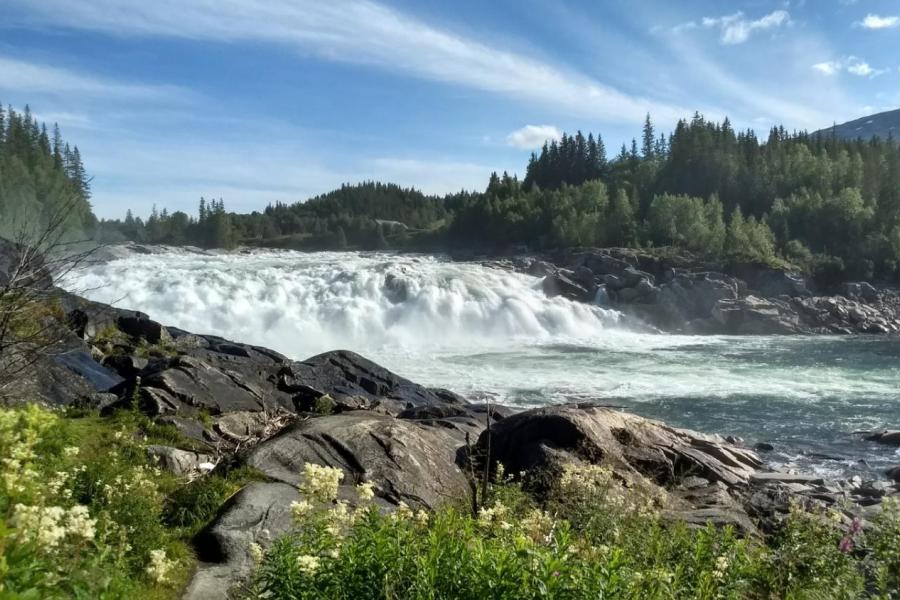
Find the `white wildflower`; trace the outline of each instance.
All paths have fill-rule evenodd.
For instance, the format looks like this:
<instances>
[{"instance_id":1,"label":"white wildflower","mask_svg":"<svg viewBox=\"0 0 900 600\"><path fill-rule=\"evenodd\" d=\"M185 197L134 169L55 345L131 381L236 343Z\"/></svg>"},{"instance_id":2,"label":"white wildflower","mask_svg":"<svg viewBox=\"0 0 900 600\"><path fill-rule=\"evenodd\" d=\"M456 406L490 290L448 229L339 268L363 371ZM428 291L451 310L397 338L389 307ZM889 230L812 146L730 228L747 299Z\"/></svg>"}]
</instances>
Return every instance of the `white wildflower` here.
<instances>
[{"instance_id":1,"label":"white wildflower","mask_svg":"<svg viewBox=\"0 0 900 600\"><path fill-rule=\"evenodd\" d=\"M337 496L339 484L344 479L344 473L339 469L331 467L323 466L312 463L306 463L304 466L304 477L301 489L304 493L313 498L323 502L334 500Z\"/></svg>"},{"instance_id":2,"label":"white wildflower","mask_svg":"<svg viewBox=\"0 0 900 600\"><path fill-rule=\"evenodd\" d=\"M374 498L374 483L370 482L364 482L359 484L358 484L356 488L359 499L364 502L368 502Z\"/></svg>"},{"instance_id":3,"label":"white wildflower","mask_svg":"<svg viewBox=\"0 0 900 600\"><path fill-rule=\"evenodd\" d=\"M264 554L263 547L259 544L254 542L249 545L249 553L254 563L258 565L263 562Z\"/></svg>"},{"instance_id":4,"label":"white wildflower","mask_svg":"<svg viewBox=\"0 0 900 600\"><path fill-rule=\"evenodd\" d=\"M177 563L167 558L166 551L162 549L151 550L150 557L150 564L145 570L155 582L159 584L169 583L170 574Z\"/></svg>"},{"instance_id":5,"label":"white wildflower","mask_svg":"<svg viewBox=\"0 0 900 600\"><path fill-rule=\"evenodd\" d=\"M297 564L299 569L304 573L308 575L312 575L319 569L321 562L320 558L310 555L301 555L297 557Z\"/></svg>"}]
</instances>

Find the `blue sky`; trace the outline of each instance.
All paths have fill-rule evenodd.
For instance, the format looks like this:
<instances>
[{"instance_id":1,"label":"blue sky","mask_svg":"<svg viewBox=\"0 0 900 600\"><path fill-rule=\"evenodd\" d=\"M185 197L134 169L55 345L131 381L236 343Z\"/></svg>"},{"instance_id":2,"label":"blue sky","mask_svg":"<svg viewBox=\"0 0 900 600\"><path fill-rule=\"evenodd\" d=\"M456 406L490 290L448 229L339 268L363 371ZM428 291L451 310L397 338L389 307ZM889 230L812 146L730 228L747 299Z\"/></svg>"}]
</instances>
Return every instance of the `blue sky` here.
<instances>
[{"instance_id":1,"label":"blue sky","mask_svg":"<svg viewBox=\"0 0 900 600\"><path fill-rule=\"evenodd\" d=\"M153 204L194 212L200 195L223 197L230 210L259 210L272 201L297 201L346 183L369 179L392 181L436 193L483 188L492 169L521 173L529 152L546 138L577 129L602 133L610 153L637 134L647 111L665 131L697 109L713 119L728 115L737 127L765 131L773 124L811 130L900 106L900 3L896 0L717 1L603 0L562 1L508 0L385 0L381 2L352 0L0 0L0 101L18 107L28 102L40 119L59 122L65 138L78 144L93 179L95 212L104 217L121 216L127 207L145 215Z\"/></svg>"}]
</instances>

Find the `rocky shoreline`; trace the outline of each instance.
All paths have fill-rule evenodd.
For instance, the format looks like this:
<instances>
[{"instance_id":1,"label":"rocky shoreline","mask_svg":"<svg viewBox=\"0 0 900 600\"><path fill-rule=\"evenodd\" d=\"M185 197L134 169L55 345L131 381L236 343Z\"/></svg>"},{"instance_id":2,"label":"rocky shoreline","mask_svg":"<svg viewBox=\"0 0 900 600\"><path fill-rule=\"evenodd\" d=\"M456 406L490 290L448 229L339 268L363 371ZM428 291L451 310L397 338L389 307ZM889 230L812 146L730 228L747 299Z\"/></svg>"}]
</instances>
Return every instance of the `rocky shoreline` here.
<instances>
[{"instance_id":1,"label":"rocky shoreline","mask_svg":"<svg viewBox=\"0 0 900 600\"><path fill-rule=\"evenodd\" d=\"M617 309L642 324L663 332L692 334L753 335L789 334L900 334L900 290L885 286L878 287L866 282L848 282L839 287L838 293L826 293L798 273L759 264L712 265L688 256L678 255L665 256L639 250L609 248L575 250L540 256L522 255L482 260L482 264L542 277L544 293Z\"/></svg>"},{"instance_id":2,"label":"rocky shoreline","mask_svg":"<svg viewBox=\"0 0 900 600\"><path fill-rule=\"evenodd\" d=\"M612 470L619 485L648 487L664 498L668 517L694 525L728 525L749 536L766 535L795 503L841 510L848 527L854 517L871 518L886 497L900 497L900 474L893 468L886 479L831 481L815 475L774 470L741 441L674 427L612 407L589 404L569 404L522 411L471 402L449 390L427 388L403 378L354 353L338 350L297 362L273 350L164 326L143 313L110 307L58 290L59 312L53 323L61 340L56 351L44 357L6 392L8 397L56 407L82 407L108 413L120 408L137 409L178 431L191 447L152 445L145 450L178 476L199 477L223 468L252 467L263 479L246 486L224 503L215 519L193 540L200 565L184 595L191 600L217 598L252 572L251 542L265 547L291 527L290 503L295 500L305 462L334 467L345 473L343 495L350 500L355 482L373 482L378 505L390 511L402 502L415 508L433 509L448 503L467 505L477 481L473 476L500 463L537 493L568 464L602 464ZM571 256L578 263L572 271L530 258L506 261L500 266L544 274L547 290L587 301L603 284L612 304L633 307L628 313L662 326L668 307L695 310L685 321L693 331L710 326L703 309L717 314L735 303L741 315L748 312L749 292L732 277L707 272L698 274L643 263L608 250ZM746 334L761 327L778 324L785 318L764 312L743 320ZM870 432L871 440L900 445L899 432ZM823 302L812 295L797 297L799 302ZM649 286L649 294L625 299ZM800 285L784 277L779 285Z\"/></svg>"},{"instance_id":3,"label":"rocky shoreline","mask_svg":"<svg viewBox=\"0 0 900 600\"><path fill-rule=\"evenodd\" d=\"M387 511L401 503L430 510L446 503L465 503L472 492L471 470L500 464L539 487L541 479L558 474L565 464L601 464L612 468L620 484L648 486L665 496L668 516L695 525L730 525L748 535L765 535L794 503L843 509L847 520L873 514L885 497L900 495L900 481L828 481L819 476L771 470L756 453L735 440L674 427L610 407L588 404L552 406L518 412L504 407L474 404L448 390L427 388L407 380L350 351L333 351L297 362L271 350L163 326L142 313L117 309L61 292L68 338L66 352L35 365L35 377L23 378L13 394L54 406L85 406L106 412L133 405L160 422L173 426L195 445L191 449L153 445L147 451L178 475L197 476L225 466L249 466L263 474L266 480L248 485L226 503L215 520L195 538L195 547L201 564L184 597L194 599L215 598L249 574L254 564L248 550L252 541L265 547L292 524L289 506L296 496L303 464L309 461L343 470L348 499L357 480L375 482L376 500ZM897 433L884 432L881 442L894 443Z\"/></svg>"}]
</instances>

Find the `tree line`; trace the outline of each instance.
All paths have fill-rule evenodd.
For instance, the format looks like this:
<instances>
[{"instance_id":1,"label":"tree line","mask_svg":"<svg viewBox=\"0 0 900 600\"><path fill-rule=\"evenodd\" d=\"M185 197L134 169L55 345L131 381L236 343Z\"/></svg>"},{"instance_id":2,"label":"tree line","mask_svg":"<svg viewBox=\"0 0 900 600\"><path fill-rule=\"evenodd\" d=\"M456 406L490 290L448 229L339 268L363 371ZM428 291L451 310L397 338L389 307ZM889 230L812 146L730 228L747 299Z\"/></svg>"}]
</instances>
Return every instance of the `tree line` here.
<instances>
[{"instance_id":1,"label":"tree line","mask_svg":"<svg viewBox=\"0 0 900 600\"><path fill-rule=\"evenodd\" d=\"M0 211L4 222L38 220L63 198L76 194L80 202L71 219L73 230L95 235L99 241L133 241L229 248L242 244L305 249L358 249L475 247L494 250L515 246L537 250L577 246L676 247L718 261L788 262L818 274L822 280L879 278L900 281L900 147L893 139L845 140L832 133L807 134L776 127L762 140L752 130L736 131L728 120L713 123L699 114L680 121L669 135L658 134L648 115L640 135L610 158L600 133L565 134L530 156L523 178L493 173L484 192L461 192L440 197L396 185L373 182L348 185L300 203L278 203L245 215L226 211L223 201L201 198L196 215L154 210L145 220L128 212L124 219L96 221L90 209L90 185L78 149L63 141L56 126L51 134L26 110L0 110Z\"/></svg>"},{"instance_id":2,"label":"tree line","mask_svg":"<svg viewBox=\"0 0 900 600\"><path fill-rule=\"evenodd\" d=\"M93 236L96 224L89 200L91 196L90 180L85 170L79 149L63 140L58 125L54 125L51 131L35 118L27 104L21 113L10 106L6 110L0 103L0 236L11 238L19 236L23 229L42 230L63 210L66 214L66 221L62 226L71 240Z\"/></svg>"}]
</instances>

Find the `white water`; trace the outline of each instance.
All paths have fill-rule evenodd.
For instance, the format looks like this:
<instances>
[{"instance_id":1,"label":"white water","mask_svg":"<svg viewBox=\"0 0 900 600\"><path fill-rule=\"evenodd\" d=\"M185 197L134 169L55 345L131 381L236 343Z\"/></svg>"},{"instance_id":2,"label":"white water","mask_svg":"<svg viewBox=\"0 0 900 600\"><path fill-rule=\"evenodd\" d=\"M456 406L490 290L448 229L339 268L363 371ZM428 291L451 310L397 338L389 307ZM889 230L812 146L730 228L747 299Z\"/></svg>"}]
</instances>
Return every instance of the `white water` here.
<instances>
[{"instance_id":1,"label":"white water","mask_svg":"<svg viewBox=\"0 0 900 600\"><path fill-rule=\"evenodd\" d=\"M718 337L652 335L630 332L621 325L617 312L543 295L539 279L471 264L454 263L433 257L385 254L265 252L209 255L174 253L134 255L90 268L70 283L72 289L87 289L93 299L143 311L159 321L198 333L208 333L269 347L298 359L336 348L352 349L419 383L448 388L472 397L523 406L570 400L603 400L684 426L776 442L784 460L796 460L802 450L838 454L845 460L812 465L818 468L847 468L864 455L874 466L900 459L887 450L869 446L850 434L854 429L899 426L900 347L888 338Z\"/></svg>"}]
</instances>

